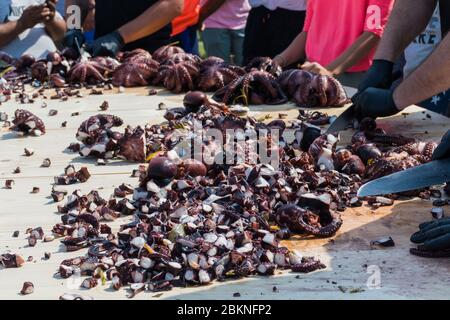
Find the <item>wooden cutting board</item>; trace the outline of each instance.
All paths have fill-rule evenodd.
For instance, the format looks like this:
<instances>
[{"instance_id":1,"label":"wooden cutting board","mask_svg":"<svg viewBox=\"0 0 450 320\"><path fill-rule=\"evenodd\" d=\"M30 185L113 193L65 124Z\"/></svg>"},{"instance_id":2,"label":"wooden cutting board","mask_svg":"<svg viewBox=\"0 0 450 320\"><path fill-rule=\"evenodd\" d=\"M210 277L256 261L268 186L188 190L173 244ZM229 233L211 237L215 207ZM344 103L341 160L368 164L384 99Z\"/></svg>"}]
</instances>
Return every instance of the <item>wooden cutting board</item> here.
<instances>
[{"instance_id":1,"label":"wooden cutting board","mask_svg":"<svg viewBox=\"0 0 450 320\"><path fill-rule=\"evenodd\" d=\"M99 113L110 113L121 117L126 125L141 125L162 122L164 111L157 106L162 102L168 107L182 106L182 95L173 95L164 90L153 96L147 96L148 88L133 88L121 93L106 90L103 95L87 95L83 98L74 98L64 102L46 99L47 108L42 108L43 100L38 99L34 104L23 105L12 100L0 106L0 111L5 112L12 118L16 108L28 109L43 119L48 131L45 136L21 138L10 132L0 131L0 187L6 179L14 179L16 183L13 190L0 189L0 253L11 251L26 257L33 256L32 262L19 269L0 270L0 299L56 299L66 291L91 296L97 299L126 299L126 291L115 292L106 287L99 286L91 290L80 290L77 279L63 280L54 275L61 261L66 258L83 255L84 251L69 253L64 252L58 241L39 243L33 248L28 248L25 233L26 228L40 226L48 233L54 224L60 222L55 205L49 197L53 176L61 174L66 165L87 166L93 176L87 183L68 186L69 192L78 188L84 193L97 188L102 196L109 197L115 187L123 182L137 184L137 179L129 176L138 164L115 160L106 166L96 166L95 162L64 151L70 142L75 142L75 134L79 124L90 116ZM295 299L442 298L448 294L450 264L448 260L425 260L408 255L409 237L420 222L430 219L430 203L419 199L405 202L396 202L395 206L381 208L373 212L367 207L348 209L343 215L345 225L333 239L295 238L284 243L287 247L321 258L327 266L325 270L306 275L299 275L283 272L273 277L254 277L238 281L230 281L197 288L177 289L158 295L151 293L141 293L135 299L230 299L236 291L241 293L241 299ZM403 114L379 121L380 125L388 131L428 140L438 140L450 127L449 119L417 107L409 107ZM298 109L292 104L277 106L251 106L251 114L257 118L270 114L275 120L281 112L288 114L289 120L297 117ZM386 235L393 236L396 246L389 249L377 249L370 246L371 241ZM371 290L366 284L371 275L366 272L368 268L381 278L381 288ZM35 285L35 294L22 297L19 292L24 281L32 281ZM341 133L341 144L347 143L353 134L349 131ZM50 158L53 164L50 168L40 168L43 158ZM35 154L29 158L22 155L26 147L35 149ZM344 108L320 110L338 116ZM111 107L105 112L100 111L99 107L106 99ZM119 219L111 225L116 228L130 219L125 217ZM33 187L40 187L40 194L29 194ZM49 109L58 110L58 114L52 117L48 116ZM45 252L53 253L49 260L42 260ZM16 175L11 172L19 166L23 172ZM16 230L20 231L19 238L13 238L11 234ZM67 121L67 128L60 127L63 121ZM75 112L79 112L80 116L70 116ZM347 87L350 95L355 91Z\"/></svg>"}]
</instances>

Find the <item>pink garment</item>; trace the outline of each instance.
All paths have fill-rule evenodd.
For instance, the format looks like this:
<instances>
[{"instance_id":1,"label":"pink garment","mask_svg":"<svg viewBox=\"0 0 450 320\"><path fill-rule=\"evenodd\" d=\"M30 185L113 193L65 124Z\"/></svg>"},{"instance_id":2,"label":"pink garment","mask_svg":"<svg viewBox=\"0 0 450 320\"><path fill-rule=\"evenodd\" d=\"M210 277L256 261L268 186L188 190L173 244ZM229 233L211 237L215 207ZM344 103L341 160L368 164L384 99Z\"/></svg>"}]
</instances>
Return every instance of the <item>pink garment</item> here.
<instances>
[{"instance_id":1,"label":"pink garment","mask_svg":"<svg viewBox=\"0 0 450 320\"><path fill-rule=\"evenodd\" d=\"M309 61L313 62L317 62L326 67L344 52L347 48L351 46L363 32L367 31L381 37L394 4L394 0L309 0L307 10L304 28L307 33L306 54ZM360 72L368 70L372 63L374 51L354 66L347 71L349 72Z\"/></svg>"},{"instance_id":2,"label":"pink garment","mask_svg":"<svg viewBox=\"0 0 450 320\"><path fill-rule=\"evenodd\" d=\"M205 20L205 28L215 28L237 30L242 29L245 27L248 14L251 8L248 0L226 0L220 8ZM202 0L201 4L203 5L207 0Z\"/></svg>"}]
</instances>

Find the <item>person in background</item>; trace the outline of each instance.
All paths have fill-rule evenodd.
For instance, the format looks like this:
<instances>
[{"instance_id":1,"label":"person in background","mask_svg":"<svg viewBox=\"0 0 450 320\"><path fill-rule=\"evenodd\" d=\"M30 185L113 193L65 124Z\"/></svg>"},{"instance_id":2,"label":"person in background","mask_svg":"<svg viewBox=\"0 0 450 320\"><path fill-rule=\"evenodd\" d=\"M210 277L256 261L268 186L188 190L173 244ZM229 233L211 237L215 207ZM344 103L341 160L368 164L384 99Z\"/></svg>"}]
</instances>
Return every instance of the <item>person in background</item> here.
<instances>
[{"instance_id":1,"label":"person in background","mask_svg":"<svg viewBox=\"0 0 450 320\"><path fill-rule=\"evenodd\" d=\"M244 42L243 47L243 63L247 64L254 58L260 56L266 56L272 58L288 47L302 29L305 20L306 0L249 0L252 9L250 10L246 25Z\"/></svg>"},{"instance_id":2,"label":"person in background","mask_svg":"<svg viewBox=\"0 0 450 320\"><path fill-rule=\"evenodd\" d=\"M242 52L245 33L245 27L250 7L248 0L203 0L201 4L199 23L199 28L202 32L202 37L207 55L219 57L229 63L233 63L241 66L243 62L243 56Z\"/></svg>"},{"instance_id":3,"label":"person in background","mask_svg":"<svg viewBox=\"0 0 450 320\"><path fill-rule=\"evenodd\" d=\"M171 39L170 36L172 31L171 22L175 17L180 15L183 9L183 0L135 0L131 1L117 0L95 0L95 39L89 49L93 56L114 56L121 50L127 51L139 48L144 49L152 53L161 46L169 44ZM70 29L66 35L64 41L65 45L71 47L76 48L76 39L81 46L84 42L84 38L82 32L81 27ZM81 19L82 26L90 8L90 0L66 0L67 6L72 5L78 5L81 9L82 14Z\"/></svg>"},{"instance_id":4,"label":"person in background","mask_svg":"<svg viewBox=\"0 0 450 320\"><path fill-rule=\"evenodd\" d=\"M437 1L427 0L397 0L385 33L378 47L373 65L364 80L358 88L358 92L352 98L357 116L361 118L368 117L374 118L391 116L396 114L410 105L419 103L450 88L450 61L449 57L450 47L450 37L447 33L450 29L450 1L439 1L439 8L441 32L444 36L439 44L427 58L411 72L404 79L398 86L392 86L392 69L393 63L418 35L420 35L429 23L435 11ZM447 108L446 115L450 116L450 108Z\"/></svg>"},{"instance_id":5,"label":"person in background","mask_svg":"<svg viewBox=\"0 0 450 320\"><path fill-rule=\"evenodd\" d=\"M403 70L404 79L413 72L433 51L438 45L442 39L441 30L440 12L438 4L429 23L423 32L419 35L416 38L405 50L404 54L405 58L405 64ZM450 90L446 90L418 104L418 105L435 112L445 114L450 100Z\"/></svg>"},{"instance_id":6,"label":"person in background","mask_svg":"<svg viewBox=\"0 0 450 320\"><path fill-rule=\"evenodd\" d=\"M66 25L64 20L60 14L56 11L57 0L0 0L0 50L7 53L16 58L20 57L24 54L29 54L33 56L37 59L44 58L48 52L56 51L58 42L62 40L66 29Z\"/></svg>"},{"instance_id":7,"label":"person in background","mask_svg":"<svg viewBox=\"0 0 450 320\"><path fill-rule=\"evenodd\" d=\"M200 0L184 0L184 8L182 14L174 19L172 22L172 38L171 42L176 44L184 49L185 52L193 54L199 55L198 47L197 32L197 26L199 17L200 5Z\"/></svg>"},{"instance_id":8,"label":"person in background","mask_svg":"<svg viewBox=\"0 0 450 320\"><path fill-rule=\"evenodd\" d=\"M397 0L384 35L378 47L375 58L378 63L373 65L352 99L357 117L361 118L370 117L374 119L378 117L387 117L397 114L410 105L416 104L450 88L450 33L450 0L439 1L439 9L442 40L429 56L397 86L392 87L392 69L394 62L411 42L424 30L432 17L437 4L436 0ZM420 250L423 255L428 252L427 256L437 256L450 250L449 219L440 219L429 223L421 224L420 231L411 237L411 241L421 245ZM439 145L432 156L432 160L442 160L450 158L450 129L443 137ZM449 111L446 116L450 116Z\"/></svg>"},{"instance_id":9,"label":"person in background","mask_svg":"<svg viewBox=\"0 0 450 320\"><path fill-rule=\"evenodd\" d=\"M300 67L304 70L323 75L333 76L339 79L344 85L356 87L363 78L365 73L371 66L375 49L378 45L395 0L343 0L339 1L329 0L309 0L307 10L305 24L303 30L295 39L290 46L274 59L281 67L286 67L295 63L305 61Z\"/></svg>"}]
</instances>

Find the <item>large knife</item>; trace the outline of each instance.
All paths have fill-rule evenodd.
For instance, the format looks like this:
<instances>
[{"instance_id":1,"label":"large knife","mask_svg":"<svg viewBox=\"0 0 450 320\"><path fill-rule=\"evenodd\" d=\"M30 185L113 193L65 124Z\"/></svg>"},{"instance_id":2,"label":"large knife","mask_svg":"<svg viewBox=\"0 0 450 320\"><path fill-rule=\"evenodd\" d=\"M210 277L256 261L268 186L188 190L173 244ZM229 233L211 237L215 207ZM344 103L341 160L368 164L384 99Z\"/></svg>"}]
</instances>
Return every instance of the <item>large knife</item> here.
<instances>
[{"instance_id":1,"label":"large knife","mask_svg":"<svg viewBox=\"0 0 450 320\"><path fill-rule=\"evenodd\" d=\"M87 61L91 56L89 52L86 49L84 45L82 46L80 46L80 45L77 38L74 39L74 40L78 51L80 55L81 59L81 61Z\"/></svg>"},{"instance_id":2,"label":"large knife","mask_svg":"<svg viewBox=\"0 0 450 320\"><path fill-rule=\"evenodd\" d=\"M374 180L360 187L357 195L360 197L380 195L384 195L402 192L414 190L450 182L450 159L446 159L442 160L438 160L422 165L402 171Z\"/></svg>"},{"instance_id":3,"label":"large knife","mask_svg":"<svg viewBox=\"0 0 450 320\"><path fill-rule=\"evenodd\" d=\"M336 133L347 129L352 122L356 119L355 114L355 108L353 104L345 110L329 127L326 132L326 134Z\"/></svg>"}]
</instances>

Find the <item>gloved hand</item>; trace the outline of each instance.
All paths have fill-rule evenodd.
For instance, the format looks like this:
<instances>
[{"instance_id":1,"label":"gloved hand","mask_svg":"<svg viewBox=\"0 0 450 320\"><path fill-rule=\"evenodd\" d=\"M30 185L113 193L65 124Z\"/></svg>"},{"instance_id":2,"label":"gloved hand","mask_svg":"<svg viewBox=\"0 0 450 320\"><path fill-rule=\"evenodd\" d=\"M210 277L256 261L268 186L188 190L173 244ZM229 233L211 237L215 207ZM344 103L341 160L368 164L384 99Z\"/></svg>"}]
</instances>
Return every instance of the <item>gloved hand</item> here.
<instances>
[{"instance_id":1,"label":"gloved hand","mask_svg":"<svg viewBox=\"0 0 450 320\"><path fill-rule=\"evenodd\" d=\"M400 110L397 108L393 99L393 90L374 88L370 87L362 92L356 97L352 98L353 104L354 102L356 116L360 119L368 117L375 119L378 117L385 117L397 114Z\"/></svg>"},{"instance_id":2,"label":"gloved hand","mask_svg":"<svg viewBox=\"0 0 450 320\"><path fill-rule=\"evenodd\" d=\"M95 40L89 50L93 56L106 56L115 57L116 55L122 48L125 45L124 40L118 31L114 31Z\"/></svg>"},{"instance_id":3,"label":"gloved hand","mask_svg":"<svg viewBox=\"0 0 450 320\"><path fill-rule=\"evenodd\" d=\"M436 160L450 158L450 129L443 137L440 144L438 146L434 152L432 158L432 160Z\"/></svg>"},{"instance_id":4,"label":"gloved hand","mask_svg":"<svg viewBox=\"0 0 450 320\"><path fill-rule=\"evenodd\" d=\"M79 29L71 29L66 32L66 33L63 40L63 44L65 47L69 47L74 49L78 49L77 46L75 39L78 41L78 45L81 47L85 42L85 38L82 31Z\"/></svg>"},{"instance_id":5,"label":"gloved hand","mask_svg":"<svg viewBox=\"0 0 450 320\"><path fill-rule=\"evenodd\" d=\"M426 257L439 257L450 256L450 217L424 223L419 226L420 231L417 232L411 236L411 242L419 244L418 248L411 249L410 252L415 255Z\"/></svg>"},{"instance_id":6,"label":"gloved hand","mask_svg":"<svg viewBox=\"0 0 450 320\"><path fill-rule=\"evenodd\" d=\"M365 77L358 87L358 94L371 87L382 89L388 89L391 87L393 80L393 74L392 76L393 71L394 63L386 60L374 60L371 66L367 72Z\"/></svg>"}]
</instances>

